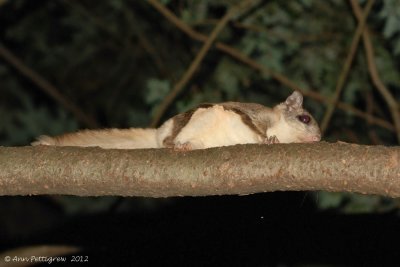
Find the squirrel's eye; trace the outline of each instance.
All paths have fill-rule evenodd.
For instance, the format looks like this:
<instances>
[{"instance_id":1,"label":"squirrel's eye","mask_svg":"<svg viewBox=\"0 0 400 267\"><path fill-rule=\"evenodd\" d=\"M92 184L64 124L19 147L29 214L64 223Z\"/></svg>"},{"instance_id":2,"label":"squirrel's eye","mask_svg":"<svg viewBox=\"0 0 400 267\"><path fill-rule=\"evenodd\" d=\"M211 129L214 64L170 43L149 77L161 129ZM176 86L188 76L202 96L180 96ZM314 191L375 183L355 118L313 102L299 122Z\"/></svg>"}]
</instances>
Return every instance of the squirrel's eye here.
<instances>
[{"instance_id":1,"label":"squirrel's eye","mask_svg":"<svg viewBox=\"0 0 400 267\"><path fill-rule=\"evenodd\" d=\"M311 119L312 118L308 115L301 115L297 116L298 120L302 122L303 123L307 124L310 123Z\"/></svg>"}]
</instances>

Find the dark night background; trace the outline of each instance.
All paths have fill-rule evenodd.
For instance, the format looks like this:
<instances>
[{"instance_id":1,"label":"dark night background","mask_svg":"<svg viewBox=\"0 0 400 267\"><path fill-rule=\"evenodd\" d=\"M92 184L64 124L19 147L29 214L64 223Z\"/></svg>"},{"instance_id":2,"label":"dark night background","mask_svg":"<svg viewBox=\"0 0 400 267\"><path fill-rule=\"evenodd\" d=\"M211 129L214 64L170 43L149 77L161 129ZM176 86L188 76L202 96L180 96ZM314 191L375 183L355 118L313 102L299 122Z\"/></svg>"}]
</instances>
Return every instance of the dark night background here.
<instances>
[{"instance_id":1,"label":"dark night background","mask_svg":"<svg viewBox=\"0 0 400 267\"><path fill-rule=\"evenodd\" d=\"M0 255L8 255L6 251L28 246L47 245L72 245L81 249L76 255L89 255L89 263L73 263L69 265L118 266L179 265L210 266L398 266L400 252L396 244L400 236L399 200L345 193L311 192L277 192L244 196L188 197L161 199L105 197L89 198L58 196L0 197ZM187 69L201 48L202 43L185 34L159 12L150 1L0 0L0 146L25 146L42 134L54 135L86 128L129 127L147 127L152 123L158 108ZM254 1L253 7L231 21L217 39L267 68L284 76L305 91L305 106L320 123L328 105L315 94L327 99L332 98L358 24L349 1L288 0L284 1ZM272 75L257 70L212 47L194 75L162 116L161 121L204 102L238 101L274 105L284 100L293 90ZM339 101L384 121L386 126L379 125L346 110L336 108L323 140L333 142L339 140L360 144L398 146L390 110L385 100L371 81L361 38ZM367 23L372 41L377 69L384 84L396 100L400 100L400 2L396 0L376 0L368 16ZM161 4L183 23L208 36L228 9L240 1L228 0L206 1L162 0ZM361 0L361 8L368 2ZM5 263L0 257L0 266Z\"/></svg>"}]
</instances>

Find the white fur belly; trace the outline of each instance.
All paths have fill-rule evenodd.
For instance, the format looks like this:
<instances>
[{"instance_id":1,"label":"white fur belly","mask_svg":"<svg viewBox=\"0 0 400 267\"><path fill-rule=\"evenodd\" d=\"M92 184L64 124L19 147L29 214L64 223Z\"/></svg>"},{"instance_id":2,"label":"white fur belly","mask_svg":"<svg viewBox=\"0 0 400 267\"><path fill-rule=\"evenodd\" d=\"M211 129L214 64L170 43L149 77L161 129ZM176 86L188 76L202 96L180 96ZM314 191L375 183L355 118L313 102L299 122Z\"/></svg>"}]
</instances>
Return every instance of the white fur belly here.
<instances>
[{"instance_id":1,"label":"white fur belly","mask_svg":"<svg viewBox=\"0 0 400 267\"><path fill-rule=\"evenodd\" d=\"M216 105L211 108L200 109L195 112L188 123L177 136L174 143L190 143L194 149L232 145L236 144L257 143L261 142L261 138L247 126L243 122L240 116L234 112L226 110L221 106Z\"/></svg>"}]
</instances>

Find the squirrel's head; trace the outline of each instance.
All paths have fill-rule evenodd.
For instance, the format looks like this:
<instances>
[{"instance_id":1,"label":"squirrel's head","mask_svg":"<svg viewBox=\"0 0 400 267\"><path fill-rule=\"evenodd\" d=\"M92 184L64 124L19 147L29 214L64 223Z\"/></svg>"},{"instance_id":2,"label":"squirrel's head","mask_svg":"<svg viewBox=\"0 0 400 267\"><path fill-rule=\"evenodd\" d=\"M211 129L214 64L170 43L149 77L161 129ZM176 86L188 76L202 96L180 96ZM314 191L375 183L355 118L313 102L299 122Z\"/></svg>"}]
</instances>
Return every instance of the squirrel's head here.
<instances>
[{"instance_id":1,"label":"squirrel's head","mask_svg":"<svg viewBox=\"0 0 400 267\"><path fill-rule=\"evenodd\" d=\"M282 129L286 127L286 129L280 138L278 136L279 141L283 143L300 142L315 142L320 141L321 137L321 132L319 127L317 123L311 114L307 110L303 109L303 97L301 93L297 91L295 91L282 103L274 107L274 110L277 111L280 116L278 124L281 124Z\"/></svg>"}]
</instances>

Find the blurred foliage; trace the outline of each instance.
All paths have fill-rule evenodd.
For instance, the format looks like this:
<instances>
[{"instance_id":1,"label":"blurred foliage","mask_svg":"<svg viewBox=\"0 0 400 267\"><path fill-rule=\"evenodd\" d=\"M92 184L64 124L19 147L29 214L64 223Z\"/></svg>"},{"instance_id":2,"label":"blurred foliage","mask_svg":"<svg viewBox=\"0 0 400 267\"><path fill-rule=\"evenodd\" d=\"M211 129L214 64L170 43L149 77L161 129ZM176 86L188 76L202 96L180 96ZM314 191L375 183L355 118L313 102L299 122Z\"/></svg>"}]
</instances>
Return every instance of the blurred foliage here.
<instances>
[{"instance_id":1,"label":"blurred foliage","mask_svg":"<svg viewBox=\"0 0 400 267\"><path fill-rule=\"evenodd\" d=\"M379 196L373 196L357 194L345 193L319 192L315 194L315 199L318 203L318 206L322 209L336 209L344 213L350 213L355 214L377 212L385 212L390 211L394 209L399 205L398 201L393 201L387 198L383 198Z\"/></svg>"},{"instance_id":2,"label":"blurred foliage","mask_svg":"<svg viewBox=\"0 0 400 267\"><path fill-rule=\"evenodd\" d=\"M96 119L102 127L144 127L150 123L153 112L163 100L194 58L201 44L182 33L145 1L126 1L120 0L100 1L44 0L38 1L16 0L0 2L0 41L14 53L29 67L33 69L58 88L60 92L85 113ZM230 45L265 66L284 75L303 88L316 91L325 96L332 95L355 31L356 23L348 1L332 0L323 1L307 0L289 0L285 1L262 1L252 10L231 23L219 37L219 41ZM87 127L76 120L73 115L5 61L0 59L0 145L27 145L39 134L56 134ZM215 50L211 50L193 78L168 111L163 119L203 102L238 101L256 102L267 105L273 105L282 101L291 91L267 75L261 75L256 71ZM382 78L396 98L400 100L400 0L395 0L377 1L368 18L368 25L371 30L377 64ZM326 140L340 140L370 144L382 143L388 145L396 143L394 133L370 124L348 113L336 111L326 136ZM362 45L360 45L341 100L362 110L366 109L366 95L373 95L374 115L384 118L391 118L387 106L371 84ZM208 34L227 9L239 1L202 1L164 0L160 1L185 22L202 33ZM347 205L349 212L360 206L363 211L382 211L382 201L374 197L342 194L320 193L318 202L322 209ZM319 121L322 117L325 109L321 103L306 99L306 105Z\"/></svg>"}]
</instances>

